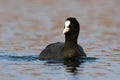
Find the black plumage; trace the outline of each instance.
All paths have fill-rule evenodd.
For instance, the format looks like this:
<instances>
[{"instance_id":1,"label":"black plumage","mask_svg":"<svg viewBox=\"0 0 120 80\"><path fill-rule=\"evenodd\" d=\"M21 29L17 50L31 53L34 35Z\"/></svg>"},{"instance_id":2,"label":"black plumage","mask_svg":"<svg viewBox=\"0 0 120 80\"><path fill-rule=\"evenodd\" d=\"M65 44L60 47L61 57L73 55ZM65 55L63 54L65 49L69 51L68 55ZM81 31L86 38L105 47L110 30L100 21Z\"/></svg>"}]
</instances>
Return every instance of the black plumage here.
<instances>
[{"instance_id":1,"label":"black plumage","mask_svg":"<svg viewBox=\"0 0 120 80\"><path fill-rule=\"evenodd\" d=\"M42 60L59 60L70 59L74 59L80 57L86 57L86 55L83 49L79 44L78 46L77 40L79 35L80 27L78 21L73 17L69 17L71 18L67 18L65 22L65 24L63 32L65 35L65 43L58 42L56 43L49 44L40 54L39 59Z\"/></svg>"}]
</instances>

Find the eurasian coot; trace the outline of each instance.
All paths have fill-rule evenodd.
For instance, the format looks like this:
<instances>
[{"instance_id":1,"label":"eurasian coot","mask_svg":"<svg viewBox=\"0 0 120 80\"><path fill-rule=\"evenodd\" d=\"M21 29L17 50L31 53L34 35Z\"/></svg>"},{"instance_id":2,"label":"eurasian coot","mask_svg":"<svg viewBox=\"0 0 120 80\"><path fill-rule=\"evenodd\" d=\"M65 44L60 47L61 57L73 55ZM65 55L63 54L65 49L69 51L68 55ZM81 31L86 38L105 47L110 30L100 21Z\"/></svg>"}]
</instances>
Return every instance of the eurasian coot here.
<instances>
[{"instance_id":1,"label":"eurasian coot","mask_svg":"<svg viewBox=\"0 0 120 80\"><path fill-rule=\"evenodd\" d=\"M74 59L80 57L86 57L86 55L83 49L79 44L78 46L77 40L79 35L80 27L78 21L77 22L76 18L72 17L70 17L66 19L64 27L63 33L65 36L65 43L58 42L56 43L49 44L40 54L39 59L42 60L59 60L70 59Z\"/></svg>"}]
</instances>

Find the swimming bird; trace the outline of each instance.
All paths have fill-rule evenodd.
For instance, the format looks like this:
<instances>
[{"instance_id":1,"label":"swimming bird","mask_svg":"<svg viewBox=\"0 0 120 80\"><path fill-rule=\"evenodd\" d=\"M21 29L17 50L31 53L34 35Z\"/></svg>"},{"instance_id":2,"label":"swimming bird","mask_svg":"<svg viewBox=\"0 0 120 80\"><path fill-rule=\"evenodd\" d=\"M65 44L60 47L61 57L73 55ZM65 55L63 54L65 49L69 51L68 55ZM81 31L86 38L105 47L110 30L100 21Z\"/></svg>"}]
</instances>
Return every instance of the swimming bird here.
<instances>
[{"instance_id":1,"label":"swimming bird","mask_svg":"<svg viewBox=\"0 0 120 80\"><path fill-rule=\"evenodd\" d=\"M79 57L86 57L86 54L83 49L79 44L78 46L78 40L77 42L78 38L80 29L80 27L79 23L76 18L72 17L70 17L66 19L64 26L63 33L65 36L65 43L59 42L54 43L50 44L43 50L42 51L40 54L39 59L42 60L58 60L73 59L77 59Z\"/></svg>"}]
</instances>

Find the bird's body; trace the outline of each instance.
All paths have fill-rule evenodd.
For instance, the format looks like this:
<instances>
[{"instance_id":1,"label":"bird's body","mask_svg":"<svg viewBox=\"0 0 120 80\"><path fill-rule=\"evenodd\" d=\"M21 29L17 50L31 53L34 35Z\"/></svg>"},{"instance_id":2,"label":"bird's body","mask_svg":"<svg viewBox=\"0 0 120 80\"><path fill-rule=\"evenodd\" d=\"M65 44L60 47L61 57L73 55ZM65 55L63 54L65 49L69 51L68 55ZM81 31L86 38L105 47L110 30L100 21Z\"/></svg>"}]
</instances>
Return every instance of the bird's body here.
<instances>
[{"instance_id":1,"label":"bird's body","mask_svg":"<svg viewBox=\"0 0 120 80\"><path fill-rule=\"evenodd\" d=\"M73 58L71 57L73 52L75 51L73 49L75 48L73 48L69 50L69 49L64 52L63 53L64 46L65 44L60 42L56 42L56 43L49 44L40 54L40 55L39 59L44 60L54 60L52 59L57 60L59 60L67 58L65 59L69 58ZM78 57L79 55L80 57L82 52L83 56L87 56L86 55L83 49L79 44L78 46L78 50L81 52L78 54ZM64 53L69 53L65 55L64 54ZM84 53L84 54L83 55L83 53ZM74 55L74 54L73 53L73 55ZM76 55L76 57L77 57L77 56ZM66 58L64 58L64 57L65 57Z\"/></svg>"},{"instance_id":2,"label":"bird's body","mask_svg":"<svg viewBox=\"0 0 120 80\"><path fill-rule=\"evenodd\" d=\"M77 41L79 33L80 28L79 25L79 24L75 18L67 18L65 24L65 26L63 32L65 35L65 43L58 42L56 43L49 44L40 54L39 59L42 60L58 60L73 59L79 57L86 57L86 55L83 49L80 45L78 45Z\"/></svg>"}]
</instances>

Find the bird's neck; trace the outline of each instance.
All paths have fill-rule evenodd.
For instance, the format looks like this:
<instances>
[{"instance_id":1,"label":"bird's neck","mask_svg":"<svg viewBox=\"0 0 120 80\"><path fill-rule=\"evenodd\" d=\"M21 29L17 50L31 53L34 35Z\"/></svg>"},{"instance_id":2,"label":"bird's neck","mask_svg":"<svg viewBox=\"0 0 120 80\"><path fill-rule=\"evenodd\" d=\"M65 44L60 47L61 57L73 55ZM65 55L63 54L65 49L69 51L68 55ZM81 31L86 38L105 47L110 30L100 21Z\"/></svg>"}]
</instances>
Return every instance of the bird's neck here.
<instances>
[{"instance_id":1,"label":"bird's neck","mask_svg":"<svg viewBox=\"0 0 120 80\"><path fill-rule=\"evenodd\" d=\"M71 37L72 35L67 36L66 34L65 37L65 46L63 47L72 48L76 48L77 46L77 38L79 38L75 36Z\"/></svg>"},{"instance_id":2,"label":"bird's neck","mask_svg":"<svg viewBox=\"0 0 120 80\"><path fill-rule=\"evenodd\" d=\"M71 35L73 37L67 36L65 36L65 44L62 52L63 56L61 57L66 58L70 58L80 55L76 52L78 51L77 38L78 37L74 37Z\"/></svg>"}]
</instances>

